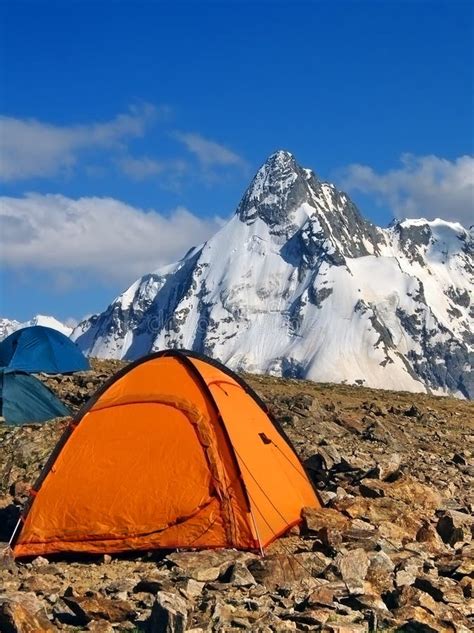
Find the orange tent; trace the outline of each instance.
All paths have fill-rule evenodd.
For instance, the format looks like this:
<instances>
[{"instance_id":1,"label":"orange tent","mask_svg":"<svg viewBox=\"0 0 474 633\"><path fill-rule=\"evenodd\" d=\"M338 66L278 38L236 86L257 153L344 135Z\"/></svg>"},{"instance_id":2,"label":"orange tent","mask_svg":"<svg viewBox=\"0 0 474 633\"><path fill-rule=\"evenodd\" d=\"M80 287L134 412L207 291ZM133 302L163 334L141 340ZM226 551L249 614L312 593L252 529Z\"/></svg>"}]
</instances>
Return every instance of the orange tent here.
<instances>
[{"instance_id":1,"label":"orange tent","mask_svg":"<svg viewBox=\"0 0 474 633\"><path fill-rule=\"evenodd\" d=\"M160 548L198 548L231 547L243 549L262 548L300 521L303 506L319 507L320 503L291 444L258 397L243 380L219 363L189 352L166 350L141 359L119 372L90 400L64 433L35 485L23 516L21 529L13 539L15 557L65 552L109 553Z\"/></svg>"}]
</instances>

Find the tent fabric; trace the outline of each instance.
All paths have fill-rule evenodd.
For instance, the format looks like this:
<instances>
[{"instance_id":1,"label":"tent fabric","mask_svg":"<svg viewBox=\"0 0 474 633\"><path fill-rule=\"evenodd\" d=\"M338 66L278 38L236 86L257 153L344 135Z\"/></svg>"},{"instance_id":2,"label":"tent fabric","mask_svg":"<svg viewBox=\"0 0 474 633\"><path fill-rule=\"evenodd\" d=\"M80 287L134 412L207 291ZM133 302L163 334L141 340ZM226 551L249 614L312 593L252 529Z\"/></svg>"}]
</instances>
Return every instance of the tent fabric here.
<instances>
[{"instance_id":1,"label":"tent fabric","mask_svg":"<svg viewBox=\"0 0 474 633\"><path fill-rule=\"evenodd\" d=\"M294 450L251 389L224 366L189 352L165 351L143 358L116 374L89 402L67 429L34 487L33 495L23 515L23 525L14 542L14 556L32 556L64 552L109 553L160 548L198 548L231 547L242 549L262 548L300 521L303 506L320 507L320 502Z\"/></svg>"},{"instance_id":2,"label":"tent fabric","mask_svg":"<svg viewBox=\"0 0 474 633\"><path fill-rule=\"evenodd\" d=\"M10 371L19 371L29 373L70 373L89 369L89 363L76 344L59 331L43 326L32 326L15 331L0 343L0 366Z\"/></svg>"},{"instance_id":3,"label":"tent fabric","mask_svg":"<svg viewBox=\"0 0 474 633\"><path fill-rule=\"evenodd\" d=\"M40 423L58 417L69 416L71 411L44 385L38 380L32 376L25 374L0 371L0 398L1 414L6 424L18 426L29 423Z\"/></svg>"}]
</instances>

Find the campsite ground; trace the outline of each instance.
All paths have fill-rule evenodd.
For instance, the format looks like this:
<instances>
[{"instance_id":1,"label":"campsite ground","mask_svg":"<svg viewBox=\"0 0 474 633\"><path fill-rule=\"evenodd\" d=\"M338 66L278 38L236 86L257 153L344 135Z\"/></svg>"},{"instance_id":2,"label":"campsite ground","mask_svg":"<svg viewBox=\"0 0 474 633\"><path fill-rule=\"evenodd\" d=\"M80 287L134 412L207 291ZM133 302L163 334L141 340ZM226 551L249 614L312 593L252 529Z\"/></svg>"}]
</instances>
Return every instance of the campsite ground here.
<instances>
[{"instance_id":1,"label":"campsite ground","mask_svg":"<svg viewBox=\"0 0 474 633\"><path fill-rule=\"evenodd\" d=\"M245 377L270 407L313 474L328 509L306 512L303 526L270 546L263 560L253 554L224 551L157 553L143 556L51 561L40 559L15 565L6 555L0 565L0 631L175 631L326 631L354 633L373 630L469 632L474 627L474 485L474 405L469 402L423 395L255 376ZM16 428L0 426L0 540L6 541L16 520L17 509L67 421L58 420L43 426ZM122 363L114 361L93 361L93 371L69 377L42 378L70 406L77 409Z\"/></svg>"}]
</instances>

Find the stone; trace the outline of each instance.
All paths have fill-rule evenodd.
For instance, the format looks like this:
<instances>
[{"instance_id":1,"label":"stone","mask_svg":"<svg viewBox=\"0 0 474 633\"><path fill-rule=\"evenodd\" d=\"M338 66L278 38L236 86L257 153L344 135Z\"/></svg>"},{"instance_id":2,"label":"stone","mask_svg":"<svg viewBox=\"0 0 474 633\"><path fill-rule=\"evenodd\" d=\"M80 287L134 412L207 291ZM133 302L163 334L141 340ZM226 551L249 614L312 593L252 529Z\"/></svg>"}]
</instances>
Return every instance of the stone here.
<instances>
[{"instance_id":1,"label":"stone","mask_svg":"<svg viewBox=\"0 0 474 633\"><path fill-rule=\"evenodd\" d=\"M379 594L385 593L393 588L393 573L395 566L390 557L384 551L379 551L375 553L369 554L369 565L366 576L367 582L376 589Z\"/></svg>"},{"instance_id":2,"label":"stone","mask_svg":"<svg viewBox=\"0 0 474 633\"><path fill-rule=\"evenodd\" d=\"M342 624L332 623L326 625L325 630L329 633L368 633L369 629L367 623L346 623Z\"/></svg>"},{"instance_id":3,"label":"stone","mask_svg":"<svg viewBox=\"0 0 474 633\"><path fill-rule=\"evenodd\" d=\"M452 579L441 577L433 577L426 574L417 577L414 584L417 588L427 593L437 601L443 601L449 603L459 604L463 603L465 598L462 587Z\"/></svg>"},{"instance_id":4,"label":"stone","mask_svg":"<svg viewBox=\"0 0 474 633\"><path fill-rule=\"evenodd\" d=\"M445 549L441 538L436 528L426 519L422 521L422 525L416 534L415 538L417 542L423 543L428 546L431 552L439 552Z\"/></svg>"},{"instance_id":5,"label":"stone","mask_svg":"<svg viewBox=\"0 0 474 633\"><path fill-rule=\"evenodd\" d=\"M363 421L367 425L362 434L363 438L372 442L379 442L395 448L399 448L395 445L397 444L393 435L386 424L380 420L375 420L368 416L364 416Z\"/></svg>"},{"instance_id":6,"label":"stone","mask_svg":"<svg viewBox=\"0 0 474 633\"><path fill-rule=\"evenodd\" d=\"M408 586L413 585L416 579L416 572L409 569L402 569L397 571L395 575L395 585L398 587Z\"/></svg>"},{"instance_id":7,"label":"stone","mask_svg":"<svg viewBox=\"0 0 474 633\"><path fill-rule=\"evenodd\" d=\"M148 633L185 633L187 629L188 617L188 609L186 601L184 598L175 593L159 591L156 597L148 623L147 629Z\"/></svg>"},{"instance_id":8,"label":"stone","mask_svg":"<svg viewBox=\"0 0 474 633\"><path fill-rule=\"evenodd\" d=\"M307 533L318 535L324 528L334 530L343 531L349 526L349 522L348 518L338 511L331 508L323 508L319 509L311 508L304 508L302 512L303 524L303 530Z\"/></svg>"},{"instance_id":9,"label":"stone","mask_svg":"<svg viewBox=\"0 0 474 633\"><path fill-rule=\"evenodd\" d=\"M319 606L332 606L334 602L335 592L333 588L323 585L311 591L306 601L310 607Z\"/></svg>"},{"instance_id":10,"label":"stone","mask_svg":"<svg viewBox=\"0 0 474 633\"><path fill-rule=\"evenodd\" d=\"M200 582L191 578L186 580L182 590L187 597L191 598L195 598L201 594L205 585L205 582Z\"/></svg>"},{"instance_id":11,"label":"stone","mask_svg":"<svg viewBox=\"0 0 474 633\"><path fill-rule=\"evenodd\" d=\"M368 476L372 476L384 481L392 481L398 478L402 462L401 454L397 453L391 453L390 455L377 461L376 467L371 472Z\"/></svg>"},{"instance_id":12,"label":"stone","mask_svg":"<svg viewBox=\"0 0 474 633\"><path fill-rule=\"evenodd\" d=\"M61 587L60 581L53 576L45 575L32 575L34 576L29 576L22 581L21 588L22 591L30 591L35 593L48 594L54 593L59 591Z\"/></svg>"},{"instance_id":13,"label":"stone","mask_svg":"<svg viewBox=\"0 0 474 633\"><path fill-rule=\"evenodd\" d=\"M56 630L50 622L43 605L31 591L24 593L15 593L8 596L0 593L0 631L3 633L55 633Z\"/></svg>"},{"instance_id":14,"label":"stone","mask_svg":"<svg viewBox=\"0 0 474 633\"><path fill-rule=\"evenodd\" d=\"M136 579L132 578L121 578L108 584L105 588L105 592L108 594L114 594L119 598L119 594L128 593L135 589L136 583Z\"/></svg>"},{"instance_id":15,"label":"stone","mask_svg":"<svg viewBox=\"0 0 474 633\"><path fill-rule=\"evenodd\" d=\"M405 633L452 633L452 629L445 626L429 612L421 607L417 606L405 606L394 611L394 615L401 624L396 628L396 632Z\"/></svg>"},{"instance_id":16,"label":"stone","mask_svg":"<svg viewBox=\"0 0 474 633\"><path fill-rule=\"evenodd\" d=\"M363 593L364 583L370 564L370 561L366 551L361 548L342 554L338 554L334 563L340 575L352 594Z\"/></svg>"},{"instance_id":17,"label":"stone","mask_svg":"<svg viewBox=\"0 0 474 633\"><path fill-rule=\"evenodd\" d=\"M96 595L97 596L84 596L78 597L64 596L63 600L66 604L74 613L80 622L86 624L93 620L106 620L113 623L120 623L135 616L135 610L133 606L129 601L119 600L113 600Z\"/></svg>"},{"instance_id":18,"label":"stone","mask_svg":"<svg viewBox=\"0 0 474 633\"><path fill-rule=\"evenodd\" d=\"M83 622L83 619L79 618L73 610L69 608L66 604L63 599L59 598L60 599L55 600L53 607L52 612L55 622L63 624L77 625L79 622Z\"/></svg>"},{"instance_id":19,"label":"stone","mask_svg":"<svg viewBox=\"0 0 474 633\"><path fill-rule=\"evenodd\" d=\"M16 570L16 565L12 550L7 544L4 545L0 544L0 570L7 570L12 571Z\"/></svg>"},{"instance_id":20,"label":"stone","mask_svg":"<svg viewBox=\"0 0 474 633\"><path fill-rule=\"evenodd\" d=\"M110 623L106 621L102 620L94 620L88 625L87 630L92 633L114 633L114 629Z\"/></svg>"},{"instance_id":21,"label":"stone","mask_svg":"<svg viewBox=\"0 0 474 633\"><path fill-rule=\"evenodd\" d=\"M405 410L404 415L408 417L410 417L421 418L422 414L421 410L414 404L412 404L409 408Z\"/></svg>"},{"instance_id":22,"label":"stone","mask_svg":"<svg viewBox=\"0 0 474 633\"><path fill-rule=\"evenodd\" d=\"M233 550L201 550L196 552L190 551L176 552L168 555L166 559L178 567L182 572L198 581L215 581L233 565L235 561L242 558L242 554Z\"/></svg>"},{"instance_id":23,"label":"stone","mask_svg":"<svg viewBox=\"0 0 474 633\"><path fill-rule=\"evenodd\" d=\"M396 605L399 608L409 606L415 606L420 607L428 611L434 615L439 615L440 609L437 603L430 595L415 587L406 585L397 590L393 595Z\"/></svg>"},{"instance_id":24,"label":"stone","mask_svg":"<svg viewBox=\"0 0 474 633\"><path fill-rule=\"evenodd\" d=\"M474 517L465 513L453 510L446 511L439 517L436 529L444 542L452 546L459 542L467 542L472 540L474 529Z\"/></svg>"},{"instance_id":25,"label":"stone","mask_svg":"<svg viewBox=\"0 0 474 633\"><path fill-rule=\"evenodd\" d=\"M365 424L360 421L357 417L348 415L344 415L346 416L337 417L336 422L350 432L357 435L361 435L365 429Z\"/></svg>"},{"instance_id":26,"label":"stone","mask_svg":"<svg viewBox=\"0 0 474 633\"><path fill-rule=\"evenodd\" d=\"M402 502L406 504L411 508L419 508L425 510L434 510L442 505L442 496L433 487L425 485L417 481L412 476L406 476L392 483L385 482L381 482L385 492L385 496Z\"/></svg>"},{"instance_id":27,"label":"stone","mask_svg":"<svg viewBox=\"0 0 474 633\"><path fill-rule=\"evenodd\" d=\"M252 561L248 566L250 573L257 582L263 584L268 590L272 590L277 587L291 583L298 583L302 581L313 582L313 576L312 559L316 562L315 574L320 568L317 557L314 557L310 554L300 553L291 555L285 554L277 554L271 555Z\"/></svg>"},{"instance_id":28,"label":"stone","mask_svg":"<svg viewBox=\"0 0 474 633\"><path fill-rule=\"evenodd\" d=\"M474 575L474 548L468 548L466 547L461 550L460 557L460 563L455 571L459 574L466 575Z\"/></svg>"},{"instance_id":29,"label":"stone","mask_svg":"<svg viewBox=\"0 0 474 633\"><path fill-rule=\"evenodd\" d=\"M253 587L256 583L255 579L249 570L244 564L240 562L236 562L230 569L230 574L229 581L233 586L238 587Z\"/></svg>"},{"instance_id":30,"label":"stone","mask_svg":"<svg viewBox=\"0 0 474 633\"><path fill-rule=\"evenodd\" d=\"M326 445L322 446L318 449L318 454L322 459L323 465L326 470L330 470L341 463L342 459L340 454L338 450L331 444L327 443Z\"/></svg>"},{"instance_id":31,"label":"stone","mask_svg":"<svg viewBox=\"0 0 474 633\"><path fill-rule=\"evenodd\" d=\"M359 486L359 490L360 494L364 497L370 498L385 497L385 491L384 487L381 482L369 478L361 481Z\"/></svg>"},{"instance_id":32,"label":"stone","mask_svg":"<svg viewBox=\"0 0 474 633\"><path fill-rule=\"evenodd\" d=\"M469 599L474 598L474 578L473 578L466 576L459 581L459 586L462 588L465 598Z\"/></svg>"},{"instance_id":33,"label":"stone","mask_svg":"<svg viewBox=\"0 0 474 633\"><path fill-rule=\"evenodd\" d=\"M34 568L38 568L43 567L49 565L49 561L46 558L39 556L32 560L31 565Z\"/></svg>"},{"instance_id":34,"label":"stone","mask_svg":"<svg viewBox=\"0 0 474 633\"><path fill-rule=\"evenodd\" d=\"M162 589L166 581L166 577L161 574L156 573L156 574L144 576L139 581L133 588L133 592L137 592L139 593L143 592L148 593L155 594Z\"/></svg>"},{"instance_id":35,"label":"stone","mask_svg":"<svg viewBox=\"0 0 474 633\"><path fill-rule=\"evenodd\" d=\"M395 583L397 587L413 585L418 575L422 573L423 567L423 559L417 556L412 556L408 555L408 557L401 561L396 568L395 579Z\"/></svg>"}]
</instances>

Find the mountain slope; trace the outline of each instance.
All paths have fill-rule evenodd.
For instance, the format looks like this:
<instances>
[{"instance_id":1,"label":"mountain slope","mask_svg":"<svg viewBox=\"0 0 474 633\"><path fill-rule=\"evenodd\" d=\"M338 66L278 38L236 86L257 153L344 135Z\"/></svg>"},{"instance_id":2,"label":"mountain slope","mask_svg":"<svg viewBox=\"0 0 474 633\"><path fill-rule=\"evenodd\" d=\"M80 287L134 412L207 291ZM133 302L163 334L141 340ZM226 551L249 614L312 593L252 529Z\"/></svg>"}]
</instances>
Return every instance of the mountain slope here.
<instances>
[{"instance_id":1,"label":"mountain slope","mask_svg":"<svg viewBox=\"0 0 474 633\"><path fill-rule=\"evenodd\" d=\"M71 335L87 353L94 356L133 359L145 353L168 347L184 347L214 356L235 369L333 382L358 382L374 387L474 396L474 383L472 375L472 332L473 238L461 225L442 221L408 220L382 230L364 219L349 198L330 184L321 182L311 170L301 168L290 153L281 151L271 156L257 173L233 217L206 243L189 251L181 261L141 277L103 312L81 323Z\"/></svg>"},{"instance_id":2,"label":"mountain slope","mask_svg":"<svg viewBox=\"0 0 474 633\"><path fill-rule=\"evenodd\" d=\"M26 322L22 322L5 318L0 318L0 341L8 336L15 331L22 328L37 325L45 326L59 331L68 336L72 333L73 329L51 316L37 315Z\"/></svg>"}]
</instances>

